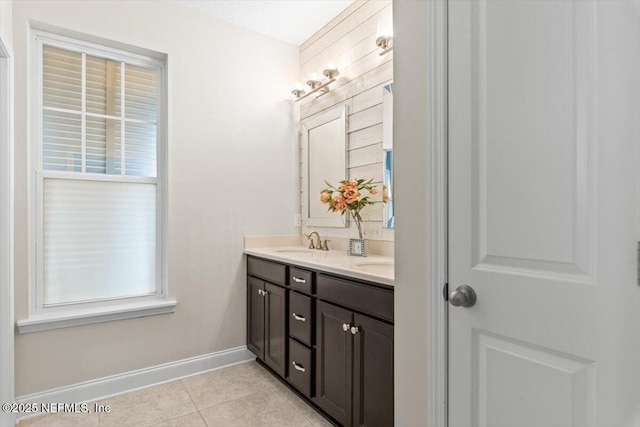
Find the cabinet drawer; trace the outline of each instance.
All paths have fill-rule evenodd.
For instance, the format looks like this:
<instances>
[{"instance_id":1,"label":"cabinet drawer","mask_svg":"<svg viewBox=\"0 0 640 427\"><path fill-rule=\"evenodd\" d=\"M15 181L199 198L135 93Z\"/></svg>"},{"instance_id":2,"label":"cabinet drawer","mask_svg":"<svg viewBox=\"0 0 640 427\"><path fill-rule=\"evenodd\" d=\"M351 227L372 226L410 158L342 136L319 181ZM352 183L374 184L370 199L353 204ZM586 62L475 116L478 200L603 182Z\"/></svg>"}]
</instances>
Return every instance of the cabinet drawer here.
<instances>
[{"instance_id":1,"label":"cabinet drawer","mask_svg":"<svg viewBox=\"0 0 640 427\"><path fill-rule=\"evenodd\" d=\"M291 339L289 341L289 381L300 391L307 397L311 397L311 375L313 371L312 362L312 351L308 348Z\"/></svg>"},{"instance_id":2,"label":"cabinet drawer","mask_svg":"<svg viewBox=\"0 0 640 427\"><path fill-rule=\"evenodd\" d=\"M294 289L305 293L312 294L314 290L313 281L313 273L299 268L290 267L289 275L289 279L288 284Z\"/></svg>"},{"instance_id":3,"label":"cabinet drawer","mask_svg":"<svg viewBox=\"0 0 640 427\"><path fill-rule=\"evenodd\" d=\"M286 272L286 266L284 265L264 260L252 257L248 257L247 266L247 270L249 275L261 278L275 284L285 286Z\"/></svg>"},{"instance_id":4,"label":"cabinet drawer","mask_svg":"<svg viewBox=\"0 0 640 427\"><path fill-rule=\"evenodd\" d=\"M331 301L358 311L391 321L393 321L394 311L393 292L359 283L319 274L317 276L317 294L319 298L327 301Z\"/></svg>"},{"instance_id":5,"label":"cabinet drawer","mask_svg":"<svg viewBox=\"0 0 640 427\"><path fill-rule=\"evenodd\" d=\"M289 291L290 296L289 299L289 335L310 346L312 344L311 340L312 324L313 317L312 310L312 301L309 297Z\"/></svg>"}]
</instances>

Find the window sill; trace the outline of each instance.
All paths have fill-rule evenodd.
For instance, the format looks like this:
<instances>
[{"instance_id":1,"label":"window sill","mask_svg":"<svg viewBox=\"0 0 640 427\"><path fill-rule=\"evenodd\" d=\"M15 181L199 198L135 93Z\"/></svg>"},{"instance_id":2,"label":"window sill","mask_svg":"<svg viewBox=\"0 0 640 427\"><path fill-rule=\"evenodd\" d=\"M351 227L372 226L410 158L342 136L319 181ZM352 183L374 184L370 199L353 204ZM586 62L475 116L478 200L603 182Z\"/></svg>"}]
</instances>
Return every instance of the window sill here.
<instances>
[{"instance_id":1,"label":"window sill","mask_svg":"<svg viewBox=\"0 0 640 427\"><path fill-rule=\"evenodd\" d=\"M23 334L48 330L106 322L142 317L171 313L175 312L177 301L172 299L125 303L118 305L106 307L87 309L82 309L71 311L60 311L52 313L38 314L31 315L28 319L20 320L16 322L18 334Z\"/></svg>"}]
</instances>

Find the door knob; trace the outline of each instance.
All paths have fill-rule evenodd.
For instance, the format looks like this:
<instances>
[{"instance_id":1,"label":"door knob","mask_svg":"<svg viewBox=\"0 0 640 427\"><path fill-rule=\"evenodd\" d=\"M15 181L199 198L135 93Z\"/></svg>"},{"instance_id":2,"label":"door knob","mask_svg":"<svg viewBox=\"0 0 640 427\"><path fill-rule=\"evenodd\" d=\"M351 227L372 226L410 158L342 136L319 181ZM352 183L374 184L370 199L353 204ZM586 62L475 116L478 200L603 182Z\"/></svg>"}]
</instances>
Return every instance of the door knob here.
<instances>
[{"instance_id":1,"label":"door knob","mask_svg":"<svg viewBox=\"0 0 640 427\"><path fill-rule=\"evenodd\" d=\"M462 285L449 293L449 302L454 306L471 307L475 305L477 298L475 291L471 287L467 285Z\"/></svg>"}]
</instances>

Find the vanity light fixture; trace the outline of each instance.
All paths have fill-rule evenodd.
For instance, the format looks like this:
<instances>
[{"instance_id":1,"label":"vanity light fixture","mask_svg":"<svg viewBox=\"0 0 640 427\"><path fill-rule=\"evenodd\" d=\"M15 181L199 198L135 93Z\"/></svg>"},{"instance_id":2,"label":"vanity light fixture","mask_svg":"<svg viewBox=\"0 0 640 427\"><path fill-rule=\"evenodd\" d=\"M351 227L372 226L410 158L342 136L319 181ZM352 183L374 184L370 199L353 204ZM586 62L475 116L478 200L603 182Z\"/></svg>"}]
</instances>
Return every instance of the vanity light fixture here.
<instances>
[{"instance_id":1,"label":"vanity light fixture","mask_svg":"<svg viewBox=\"0 0 640 427\"><path fill-rule=\"evenodd\" d=\"M308 81L306 82L309 87L313 90L314 90L322 85L322 83L319 79L317 73L313 73Z\"/></svg>"},{"instance_id":2,"label":"vanity light fixture","mask_svg":"<svg viewBox=\"0 0 640 427\"><path fill-rule=\"evenodd\" d=\"M306 93L303 87L302 83L298 83L294 89L290 92L297 98L303 97L302 96Z\"/></svg>"},{"instance_id":3,"label":"vanity light fixture","mask_svg":"<svg viewBox=\"0 0 640 427\"><path fill-rule=\"evenodd\" d=\"M295 101L299 101L316 92L320 92L318 97L329 92L329 85L336 80L336 76L338 76L339 72L334 62L329 62L326 69L322 72L326 79L323 83L317 73L313 73L307 81L306 83L312 91L306 92L300 82L292 92L295 97Z\"/></svg>"},{"instance_id":4,"label":"vanity light fixture","mask_svg":"<svg viewBox=\"0 0 640 427\"><path fill-rule=\"evenodd\" d=\"M332 61L331 61L327 64L327 68L323 71L323 75L329 79L335 79L335 77L339 75L339 71L337 69L336 64Z\"/></svg>"},{"instance_id":5,"label":"vanity light fixture","mask_svg":"<svg viewBox=\"0 0 640 427\"><path fill-rule=\"evenodd\" d=\"M391 16L384 16L379 19L377 29L377 34L376 45L383 50L379 53L380 56L384 55L393 50L393 25Z\"/></svg>"}]
</instances>

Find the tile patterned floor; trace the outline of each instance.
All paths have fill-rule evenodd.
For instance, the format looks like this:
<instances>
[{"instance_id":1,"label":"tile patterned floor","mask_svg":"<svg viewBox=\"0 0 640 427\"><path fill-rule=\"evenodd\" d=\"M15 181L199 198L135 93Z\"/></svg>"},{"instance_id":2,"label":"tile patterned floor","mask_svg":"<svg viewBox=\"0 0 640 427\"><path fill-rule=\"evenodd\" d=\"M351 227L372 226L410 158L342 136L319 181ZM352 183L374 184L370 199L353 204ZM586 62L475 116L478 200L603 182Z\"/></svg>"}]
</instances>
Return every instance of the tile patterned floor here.
<instances>
[{"instance_id":1,"label":"tile patterned floor","mask_svg":"<svg viewBox=\"0 0 640 427\"><path fill-rule=\"evenodd\" d=\"M20 422L19 427L328 427L333 426L255 361L240 364L106 399L96 402L101 405L110 405L110 413L66 414L53 414L27 419Z\"/></svg>"}]
</instances>

